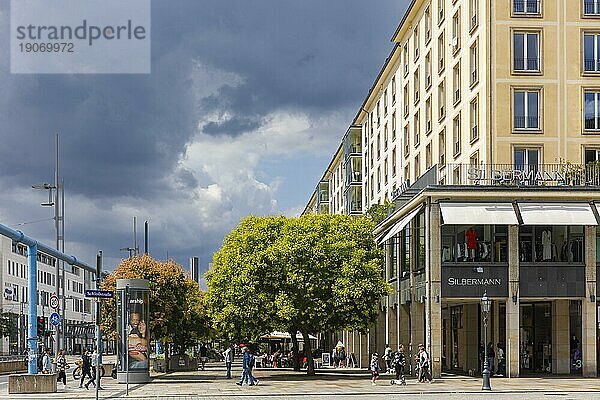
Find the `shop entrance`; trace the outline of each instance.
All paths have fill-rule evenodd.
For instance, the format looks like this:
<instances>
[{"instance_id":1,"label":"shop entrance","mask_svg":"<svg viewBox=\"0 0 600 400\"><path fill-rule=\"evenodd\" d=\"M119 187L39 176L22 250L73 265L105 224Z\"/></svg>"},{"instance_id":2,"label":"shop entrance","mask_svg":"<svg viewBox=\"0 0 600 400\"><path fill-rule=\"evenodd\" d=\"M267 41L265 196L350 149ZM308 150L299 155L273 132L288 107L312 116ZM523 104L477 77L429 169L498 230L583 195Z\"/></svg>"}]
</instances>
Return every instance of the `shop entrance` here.
<instances>
[{"instance_id":1,"label":"shop entrance","mask_svg":"<svg viewBox=\"0 0 600 400\"><path fill-rule=\"evenodd\" d=\"M537 303L522 303L520 307L520 368L522 373L546 374L552 372L552 304L549 302L539 302Z\"/></svg>"}]
</instances>

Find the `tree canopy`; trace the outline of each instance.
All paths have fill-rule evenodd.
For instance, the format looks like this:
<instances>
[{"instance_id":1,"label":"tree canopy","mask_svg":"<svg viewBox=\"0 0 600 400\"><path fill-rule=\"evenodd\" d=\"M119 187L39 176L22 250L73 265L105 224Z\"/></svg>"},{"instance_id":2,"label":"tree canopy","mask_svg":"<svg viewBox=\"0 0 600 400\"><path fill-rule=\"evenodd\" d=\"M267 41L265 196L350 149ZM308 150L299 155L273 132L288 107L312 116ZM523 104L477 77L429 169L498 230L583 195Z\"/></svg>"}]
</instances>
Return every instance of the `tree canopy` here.
<instances>
[{"instance_id":1,"label":"tree canopy","mask_svg":"<svg viewBox=\"0 0 600 400\"><path fill-rule=\"evenodd\" d=\"M14 313L10 312L0 312L0 338L12 336L16 336L18 328L17 329L18 322L17 324L18 315Z\"/></svg>"},{"instance_id":2,"label":"tree canopy","mask_svg":"<svg viewBox=\"0 0 600 400\"><path fill-rule=\"evenodd\" d=\"M392 202L386 199L383 204L373 204L366 212L366 216L372 220L376 226L383 221L394 211L395 207L395 203Z\"/></svg>"},{"instance_id":3,"label":"tree canopy","mask_svg":"<svg viewBox=\"0 0 600 400\"><path fill-rule=\"evenodd\" d=\"M247 217L228 235L223 246L215 255L212 269L206 275L208 288L207 299L209 311L217 325L217 329L232 336L251 339L271 330L299 331L304 335L310 375L312 368L309 334L346 329L365 330L376 320L380 298L390 289L382 276L383 252L376 247L372 234L374 224L370 219L335 215L305 215L298 218L272 217Z\"/></svg>"},{"instance_id":4,"label":"tree canopy","mask_svg":"<svg viewBox=\"0 0 600 400\"><path fill-rule=\"evenodd\" d=\"M102 284L103 289L116 290L116 279L147 279L149 283L150 304L149 325L151 338L167 343L173 343L180 354L189 346L194 344L210 335L209 321L204 306L204 295L197 283L187 277L182 267L173 261L159 261L148 255L144 255L123 260L117 268L105 278ZM116 297L103 302L102 329L111 338L116 338Z\"/></svg>"}]
</instances>

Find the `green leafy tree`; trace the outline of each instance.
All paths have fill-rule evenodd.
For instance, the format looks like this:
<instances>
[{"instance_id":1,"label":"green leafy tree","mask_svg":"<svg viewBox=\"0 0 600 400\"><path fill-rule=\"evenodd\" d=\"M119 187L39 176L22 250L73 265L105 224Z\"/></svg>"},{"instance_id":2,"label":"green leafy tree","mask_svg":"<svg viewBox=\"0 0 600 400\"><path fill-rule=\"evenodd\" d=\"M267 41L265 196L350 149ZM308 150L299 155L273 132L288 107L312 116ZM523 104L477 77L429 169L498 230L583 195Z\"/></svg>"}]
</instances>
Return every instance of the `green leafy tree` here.
<instances>
[{"instance_id":1,"label":"green leafy tree","mask_svg":"<svg viewBox=\"0 0 600 400\"><path fill-rule=\"evenodd\" d=\"M395 209L395 203L392 202L386 199L383 204L373 204L366 212L367 217L373 221L375 225L377 225L386 219L391 212Z\"/></svg>"},{"instance_id":2,"label":"green leafy tree","mask_svg":"<svg viewBox=\"0 0 600 400\"><path fill-rule=\"evenodd\" d=\"M14 313L10 312L2 312L0 315L0 338L4 337L17 336L17 323L18 315Z\"/></svg>"},{"instance_id":3,"label":"green leafy tree","mask_svg":"<svg viewBox=\"0 0 600 400\"><path fill-rule=\"evenodd\" d=\"M102 288L108 290L116 290L116 279L147 279L149 283L150 304L149 325L151 338L159 340L165 343L174 343L177 353L183 353L187 347L210 335L209 321L203 303L203 295L195 282L187 277L182 267L173 261L159 261L147 255L126 259L103 281ZM112 339L116 339L116 298L103 302L102 329Z\"/></svg>"},{"instance_id":4,"label":"green leafy tree","mask_svg":"<svg viewBox=\"0 0 600 400\"><path fill-rule=\"evenodd\" d=\"M379 300L390 289L382 277L383 253L376 246L372 235L373 223L370 219L333 215L307 215L294 219L282 217L251 217L246 219L226 238L224 246L216 253L212 270L207 273L208 297L210 311L219 331L233 333L252 338L274 329L289 331L294 335L299 330L303 336L309 365L308 374L314 374L309 336L318 332L348 329L365 330L376 320Z\"/></svg>"}]
</instances>

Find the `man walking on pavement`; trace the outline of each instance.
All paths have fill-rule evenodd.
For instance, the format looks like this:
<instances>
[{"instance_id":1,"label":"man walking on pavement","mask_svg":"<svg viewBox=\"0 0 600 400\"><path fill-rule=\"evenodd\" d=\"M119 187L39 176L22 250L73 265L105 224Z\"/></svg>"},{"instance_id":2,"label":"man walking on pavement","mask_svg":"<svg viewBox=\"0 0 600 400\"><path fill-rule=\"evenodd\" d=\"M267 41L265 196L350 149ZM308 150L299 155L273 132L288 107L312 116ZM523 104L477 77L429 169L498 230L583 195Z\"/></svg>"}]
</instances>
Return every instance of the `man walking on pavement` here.
<instances>
[{"instance_id":1,"label":"man walking on pavement","mask_svg":"<svg viewBox=\"0 0 600 400\"><path fill-rule=\"evenodd\" d=\"M252 375L252 369L255 359L253 355L249 351L248 347L244 347L243 350L242 368L243 370L242 375L240 381L235 383L239 386L241 386L249 381L249 385L252 386L258 383Z\"/></svg>"},{"instance_id":2,"label":"man walking on pavement","mask_svg":"<svg viewBox=\"0 0 600 400\"><path fill-rule=\"evenodd\" d=\"M232 379L231 372L232 363L234 358L234 352L233 348L234 346L232 342L223 354L226 364L227 374L226 379Z\"/></svg>"},{"instance_id":3,"label":"man walking on pavement","mask_svg":"<svg viewBox=\"0 0 600 400\"><path fill-rule=\"evenodd\" d=\"M384 352L384 359L386 366L386 373L391 373L391 369L392 369L391 365L392 357L392 350L388 343L386 346Z\"/></svg>"}]
</instances>

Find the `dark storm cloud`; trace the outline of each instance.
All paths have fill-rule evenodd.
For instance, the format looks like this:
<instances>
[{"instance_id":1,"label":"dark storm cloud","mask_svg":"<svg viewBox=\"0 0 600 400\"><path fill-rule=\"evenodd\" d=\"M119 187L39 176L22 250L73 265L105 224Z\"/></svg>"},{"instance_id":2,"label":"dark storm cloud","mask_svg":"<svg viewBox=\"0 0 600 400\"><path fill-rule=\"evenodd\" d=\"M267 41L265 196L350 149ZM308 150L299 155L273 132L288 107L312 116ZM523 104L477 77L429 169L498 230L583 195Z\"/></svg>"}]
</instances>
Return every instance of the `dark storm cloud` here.
<instances>
[{"instance_id":1,"label":"dark storm cloud","mask_svg":"<svg viewBox=\"0 0 600 400\"><path fill-rule=\"evenodd\" d=\"M69 194L91 199L103 211L116 207L123 198L158 199L188 202L190 189L207 183L201 172L179 171L174 177L181 190L173 192L167 179L177 168L186 145L200 130L208 134L234 136L258 128L270 113L283 109L298 110L315 118L343 109L351 110L347 119L349 124L391 47L388 40L406 7L407 1L393 0L356 1L340 0L259 0L250 2L246 0L156 0L152 2L152 75L11 75L8 71L8 0L0 0L0 13L4 14L0 28L0 48L4 61L0 60L0 178L17 189L52 178L53 137L57 131L61 136L61 168ZM198 63L237 76L239 81L222 84L216 92L199 95L194 80L194 68ZM123 247L130 233L120 231L116 233L107 225L94 233L70 232L71 237L87 238L105 249ZM188 248L170 248L170 254L179 257L202 254L205 260L222 238L198 228L198 235L204 239L193 252ZM154 232L153 240L158 241L167 233ZM341 127L330 135L340 137L346 127Z\"/></svg>"}]
</instances>

